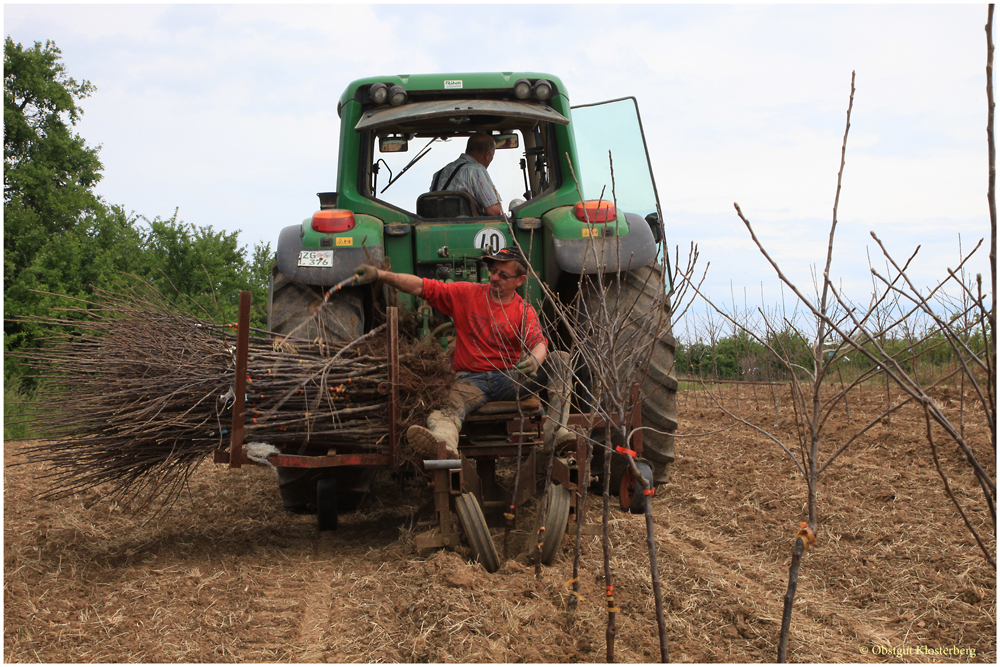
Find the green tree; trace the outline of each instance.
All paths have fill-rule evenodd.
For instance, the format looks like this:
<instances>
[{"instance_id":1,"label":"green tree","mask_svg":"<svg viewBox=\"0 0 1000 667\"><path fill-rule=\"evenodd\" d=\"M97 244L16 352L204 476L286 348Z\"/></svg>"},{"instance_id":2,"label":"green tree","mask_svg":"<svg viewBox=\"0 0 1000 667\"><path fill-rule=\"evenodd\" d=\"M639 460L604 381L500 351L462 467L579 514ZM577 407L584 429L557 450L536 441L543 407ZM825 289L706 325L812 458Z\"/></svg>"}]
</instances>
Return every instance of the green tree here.
<instances>
[{"instance_id":1,"label":"green tree","mask_svg":"<svg viewBox=\"0 0 1000 667\"><path fill-rule=\"evenodd\" d=\"M144 233L143 247L148 259L142 277L164 294L186 309L195 311L218 322L237 320L240 290L250 290L254 295L254 314L255 326L263 326L266 320L266 303L268 280L273 259L270 244L258 245L248 261L246 248L238 245L238 232L215 231L211 226L199 227L179 221L176 213L168 220L155 219L151 221L143 219L148 228Z\"/></svg>"},{"instance_id":2,"label":"green tree","mask_svg":"<svg viewBox=\"0 0 1000 667\"><path fill-rule=\"evenodd\" d=\"M105 260L129 254L107 249L110 243L127 235L127 224L120 211L110 211L92 190L102 175L96 148L89 147L73 129L83 113L77 103L95 90L88 81L78 82L66 74L59 49L50 41L25 48L6 37L4 53L5 85L4 133L5 145L4 231L4 318L46 313L57 300L31 290L80 294L80 287L108 266ZM38 334L34 327L4 320L4 351L26 344ZM19 370L16 363L6 363L5 379Z\"/></svg>"},{"instance_id":3,"label":"green tree","mask_svg":"<svg viewBox=\"0 0 1000 667\"><path fill-rule=\"evenodd\" d=\"M109 205L92 191L102 173L97 150L72 131L83 112L78 103L96 90L88 81L77 82L66 74L59 49L50 41L27 49L7 38L5 43L4 348L6 352L34 343L42 335L39 326L10 318L56 315L55 309L61 306L79 307L98 288L110 288L131 276L150 282L166 296L193 313L221 322L237 320L239 291L248 289L254 293L253 325L262 326L266 323L267 285L274 256L269 244L255 246L250 259L237 242L237 235L178 222L176 213L169 221L128 216L120 207ZM23 369L12 359L6 359L4 381L23 374Z\"/></svg>"},{"instance_id":4,"label":"green tree","mask_svg":"<svg viewBox=\"0 0 1000 667\"><path fill-rule=\"evenodd\" d=\"M4 136L5 140L4 239L5 291L53 237L76 227L81 218L100 213L104 207L92 189L100 179L102 166L98 158L98 149L89 147L73 129L83 113L77 103L91 94L96 88L87 81L77 82L66 74L59 49L50 41L26 49L6 37L4 54L5 86Z\"/></svg>"}]
</instances>

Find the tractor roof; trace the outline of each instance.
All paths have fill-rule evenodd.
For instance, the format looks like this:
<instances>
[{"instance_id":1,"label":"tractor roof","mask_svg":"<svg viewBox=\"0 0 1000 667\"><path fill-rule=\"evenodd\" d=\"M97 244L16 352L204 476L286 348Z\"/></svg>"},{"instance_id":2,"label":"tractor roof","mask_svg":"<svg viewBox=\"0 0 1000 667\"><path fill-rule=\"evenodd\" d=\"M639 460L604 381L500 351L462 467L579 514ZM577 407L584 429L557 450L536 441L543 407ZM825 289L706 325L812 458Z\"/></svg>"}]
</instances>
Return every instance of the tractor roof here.
<instances>
[{"instance_id":1,"label":"tractor roof","mask_svg":"<svg viewBox=\"0 0 1000 667\"><path fill-rule=\"evenodd\" d=\"M549 74L526 72L489 72L487 73L453 73L376 76L355 80L348 85L340 99L340 106L357 97L360 90L367 90L373 84L382 82L389 86L400 85L411 95L415 93L433 93L439 91L443 93L458 94L485 91L513 90L514 84L523 78L533 82L543 78L552 83L556 94L566 95L566 90L560 79Z\"/></svg>"},{"instance_id":2,"label":"tractor roof","mask_svg":"<svg viewBox=\"0 0 1000 667\"><path fill-rule=\"evenodd\" d=\"M426 129L438 131L442 121L447 118L450 128L459 129L472 127L479 131L524 125L530 126L538 121L555 123L564 125L569 123L568 119L551 108L534 102L515 100L475 100L458 99L415 102L396 107L388 106L366 111L356 126L357 130L380 130L385 129L398 133L413 133L419 135Z\"/></svg>"}]
</instances>

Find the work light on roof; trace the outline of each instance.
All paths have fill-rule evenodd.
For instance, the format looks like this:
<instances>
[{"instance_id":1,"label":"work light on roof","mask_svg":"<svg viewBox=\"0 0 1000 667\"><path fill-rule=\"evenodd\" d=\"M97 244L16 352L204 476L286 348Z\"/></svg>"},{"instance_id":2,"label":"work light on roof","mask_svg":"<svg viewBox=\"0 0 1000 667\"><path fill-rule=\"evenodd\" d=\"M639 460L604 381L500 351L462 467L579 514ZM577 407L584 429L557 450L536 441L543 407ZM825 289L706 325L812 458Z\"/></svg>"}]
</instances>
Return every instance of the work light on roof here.
<instances>
[{"instance_id":1,"label":"work light on roof","mask_svg":"<svg viewBox=\"0 0 1000 667\"><path fill-rule=\"evenodd\" d=\"M553 90L550 82L544 79L540 79L535 83L533 91L535 96L536 97L541 100L548 100L552 95Z\"/></svg>"},{"instance_id":2,"label":"work light on roof","mask_svg":"<svg viewBox=\"0 0 1000 667\"><path fill-rule=\"evenodd\" d=\"M374 83L369 90L369 97L377 104L382 104L386 102L389 93L389 89L387 85L383 83Z\"/></svg>"},{"instance_id":3,"label":"work light on roof","mask_svg":"<svg viewBox=\"0 0 1000 667\"><path fill-rule=\"evenodd\" d=\"M389 101L392 106L399 106L405 103L407 99L407 94L403 86L395 85L388 90Z\"/></svg>"},{"instance_id":4,"label":"work light on roof","mask_svg":"<svg viewBox=\"0 0 1000 667\"><path fill-rule=\"evenodd\" d=\"M523 78L515 82L514 87L514 94L519 99L526 99L530 96L532 88L530 81Z\"/></svg>"}]
</instances>

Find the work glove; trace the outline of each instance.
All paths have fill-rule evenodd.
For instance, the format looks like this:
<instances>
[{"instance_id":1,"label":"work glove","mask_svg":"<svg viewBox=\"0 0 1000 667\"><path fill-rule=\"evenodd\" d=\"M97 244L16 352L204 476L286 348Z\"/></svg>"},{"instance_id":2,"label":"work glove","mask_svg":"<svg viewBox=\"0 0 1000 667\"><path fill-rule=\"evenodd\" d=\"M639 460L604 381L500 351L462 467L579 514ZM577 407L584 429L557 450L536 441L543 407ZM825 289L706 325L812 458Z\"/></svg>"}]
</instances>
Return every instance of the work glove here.
<instances>
[{"instance_id":1,"label":"work glove","mask_svg":"<svg viewBox=\"0 0 1000 667\"><path fill-rule=\"evenodd\" d=\"M523 356L514 366L514 370L529 378L534 379L539 369L540 365L537 359L532 354L528 353Z\"/></svg>"},{"instance_id":2,"label":"work glove","mask_svg":"<svg viewBox=\"0 0 1000 667\"><path fill-rule=\"evenodd\" d=\"M359 285L373 283L377 281L379 277L379 270L375 266L367 264L361 264L354 270L355 284Z\"/></svg>"}]
</instances>

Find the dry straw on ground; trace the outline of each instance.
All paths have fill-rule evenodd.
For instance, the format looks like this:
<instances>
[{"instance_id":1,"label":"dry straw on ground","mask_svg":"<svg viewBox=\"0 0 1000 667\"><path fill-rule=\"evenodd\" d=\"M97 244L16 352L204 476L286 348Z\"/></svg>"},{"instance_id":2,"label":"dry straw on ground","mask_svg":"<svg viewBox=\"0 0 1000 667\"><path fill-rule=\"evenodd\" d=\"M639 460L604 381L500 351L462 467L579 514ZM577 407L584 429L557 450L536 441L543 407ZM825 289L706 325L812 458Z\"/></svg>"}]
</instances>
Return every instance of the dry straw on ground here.
<instances>
[{"instance_id":1,"label":"dry straw on ground","mask_svg":"<svg viewBox=\"0 0 1000 667\"><path fill-rule=\"evenodd\" d=\"M372 506L343 518L339 532L318 536L312 518L282 514L273 472L262 467L235 471L206 464L194 471L191 488L166 521L145 524L104 499L100 488L58 501L38 501L37 466L5 467L5 660L37 662L324 662L398 661L529 662L603 661L604 608L600 541L585 538L581 562L581 603L572 620L565 613L572 568L572 541L566 538L561 556L539 581L522 555L491 576L470 561L466 548L422 554L415 551L416 521L430 516L430 494L420 485L381 480ZM798 662L996 662L996 582L939 485L917 412L905 410L889 427L879 426L821 484L823 529L803 568L788 659ZM654 509L672 660L682 662L771 662L774 657L790 548L804 512L805 494L784 454L747 429L731 429L708 438L682 440L670 484L657 494ZM623 662L649 662L659 656L642 517L615 512L611 523L616 596L621 608L615 654ZM978 492L956 450L944 454L944 465L955 475L957 492L971 498ZM684 431L703 432L726 425L724 418L708 409L688 410ZM971 415L967 428L977 447L988 450L988 430L979 415ZM881 394L875 389L852 401L852 414L878 410ZM748 418L770 426L776 417L763 406ZM837 416L830 433L852 432ZM524 532L514 534L513 546L520 555ZM793 427L783 407L779 428ZM945 409L958 409L950 393ZM981 452L995 471L993 455ZM952 655L913 653L938 650Z\"/></svg>"}]
</instances>

